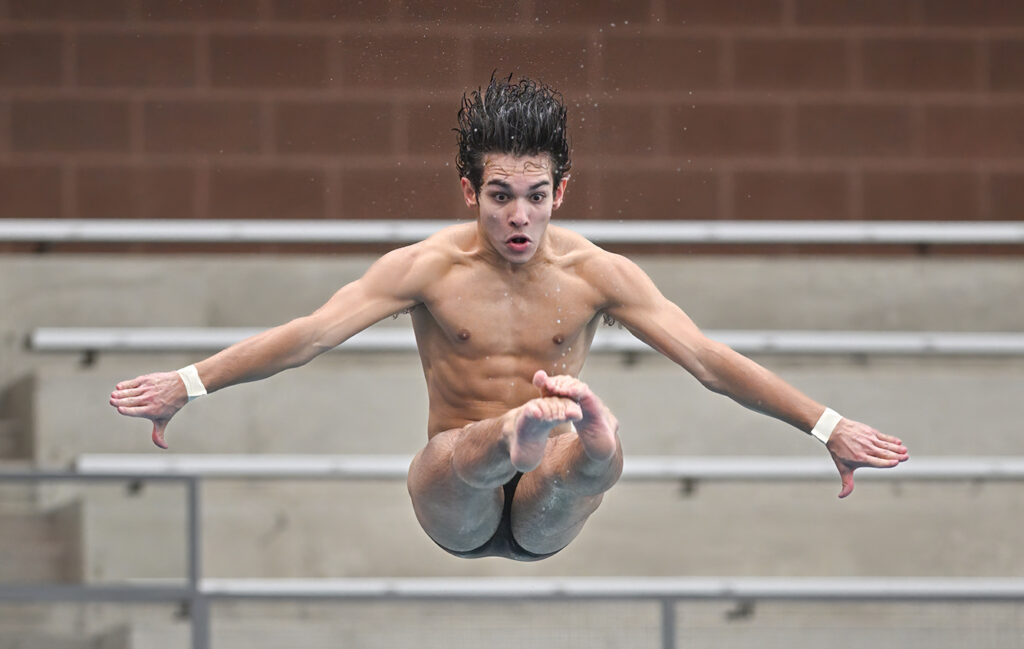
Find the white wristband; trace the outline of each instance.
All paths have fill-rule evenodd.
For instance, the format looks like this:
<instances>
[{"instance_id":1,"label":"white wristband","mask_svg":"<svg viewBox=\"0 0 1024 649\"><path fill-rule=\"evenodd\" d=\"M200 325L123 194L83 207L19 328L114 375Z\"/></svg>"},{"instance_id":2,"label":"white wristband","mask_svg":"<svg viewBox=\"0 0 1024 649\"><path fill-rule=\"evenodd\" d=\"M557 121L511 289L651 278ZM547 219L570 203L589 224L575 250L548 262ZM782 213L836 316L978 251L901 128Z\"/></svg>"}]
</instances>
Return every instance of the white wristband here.
<instances>
[{"instance_id":1,"label":"white wristband","mask_svg":"<svg viewBox=\"0 0 1024 649\"><path fill-rule=\"evenodd\" d=\"M826 408L810 433L813 436L818 439L823 443L827 443L832 433L843 417L830 408Z\"/></svg>"},{"instance_id":2,"label":"white wristband","mask_svg":"<svg viewBox=\"0 0 1024 649\"><path fill-rule=\"evenodd\" d=\"M189 402L199 397L207 394L207 390L202 382L194 365L190 365L176 371L180 376L185 386Z\"/></svg>"}]
</instances>

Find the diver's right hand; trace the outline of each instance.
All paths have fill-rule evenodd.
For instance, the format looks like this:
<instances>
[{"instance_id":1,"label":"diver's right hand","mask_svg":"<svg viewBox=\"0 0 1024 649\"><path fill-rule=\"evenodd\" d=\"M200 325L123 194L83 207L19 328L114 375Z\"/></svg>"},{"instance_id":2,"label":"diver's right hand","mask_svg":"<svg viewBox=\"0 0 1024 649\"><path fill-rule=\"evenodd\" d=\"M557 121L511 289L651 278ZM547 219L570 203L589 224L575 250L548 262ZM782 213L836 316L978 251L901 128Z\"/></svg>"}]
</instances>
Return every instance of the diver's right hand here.
<instances>
[{"instance_id":1,"label":"diver's right hand","mask_svg":"<svg viewBox=\"0 0 1024 649\"><path fill-rule=\"evenodd\" d=\"M152 440L156 446L166 449L165 432L168 422L189 401L184 383L177 372L160 372L140 376L136 378L118 383L110 398L110 405L116 408L119 413L126 416L145 418L153 422Z\"/></svg>"}]
</instances>

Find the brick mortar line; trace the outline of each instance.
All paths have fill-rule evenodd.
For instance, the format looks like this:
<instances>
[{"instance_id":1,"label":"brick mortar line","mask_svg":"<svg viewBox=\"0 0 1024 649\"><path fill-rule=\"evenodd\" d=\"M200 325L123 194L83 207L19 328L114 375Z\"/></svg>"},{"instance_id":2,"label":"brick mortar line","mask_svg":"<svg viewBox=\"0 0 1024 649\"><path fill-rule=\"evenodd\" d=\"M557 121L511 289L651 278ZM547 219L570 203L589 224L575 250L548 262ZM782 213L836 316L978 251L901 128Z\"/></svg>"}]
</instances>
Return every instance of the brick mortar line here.
<instances>
[{"instance_id":1,"label":"brick mortar line","mask_svg":"<svg viewBox=\"0 0 1024 649\"><path fill-rule=\"evenodd\" d=\"M782 155L789 157L797 157L799 149L798 139L799 133L799 119L797 113L797 105L794 104L782 105Z\"/></svg>"},{"instance_id":2,"label":"brick mortar line","mask_svg":"<svg viewBox=\"0 0 1024 649\"><path fill-rule=\"evenodd\" d=\"M979 169L977 174L978 178L978 185L977 190L978 194L976 198L981 218L988 219L993 217L994 204L993 197L993 172L982 169Z\"/></svg>"},{"instance_id":3,"label":"brick mortar line","mask_svg":"<svg viewBox=\"0 0 1024 649\"><path fill-rule=\"evenodd\" d=\"M140 158L146 156L145 145L145 109L143 100L133 99L129 103L129 150L133 158Z\"/></svg>"},{"instance_id":4,"label":"brick mortar line","mask_svg":"<svg viewBox=\"0 0 1024 649\"><path fill-rule=\"evenodd\" d=\"M649 10L649 15L653 24L663 24L667 19L666 2L673 1L675 0L652 0Z\"/></svg>"},{"instance_id":5,"label":"brick mortar line","mask_svg":"<svg viewBox=\"0 0 1024 649\"><path fill-rule=\"evenodd\" d=\"M324 216L328 219L334 219L343 218L342 211L343 193L342 168L336 164L332 164L327 166L324 170Z\"/></svg>"},{"instance_id":6,"label":"brick mortar line","mask_svg":"<svg viewBox=\"0 0 1024 649\"><path fill-rule=\"evenodd\" d=\"M201 30L227 35L275 36L316 35L330 36L355 34L369 37L420 34L427 30L432 35L473 39L494 37L480 34L467 34L467 27L500 28L502 34L514 37L551 34L550 29L556 29L559 36L584 36L595 29L609 26L604 23L577 23L569 25L554 25L532 22L526 23L488 22L453 24L439 24L435 21L401 22L356 22L324 24L314 21L293 23L255 19L247 22L206 20L188 21L74 21L69 28L82 33L191 33ZM1024 36L1024 24L1012 26L894 26L860 25L829 26L819 25L751 25L741 24L671 25L664 22L646 22L616 26L609 34L630 37L705 37L718 38L727 36L779 41L810 39L877 38L903 37L910 39L934 38L938 39L1017 38ZM0 18L0 30L21 31L59 31L69 23L62 20L16 20Z\"/></svg>"},{"instance_id":7,"label":"brick mortar line","mask_svg":"<svg viewBox=\"0 0 1024 649\"><path fill-rule=\"evenodd\" d=\"M848 68L850 76L850 86L855 92L860 93L865 92L864 58L863 39L850 38L846 43L846 64Z\"/></svg>"},{"instance_id":8,"label":"brick mortar line","mask_svg":"<svg viewBox=\"0 0 1024 649\"><path fill-rule=\"evenodd\" d=\"M128 20L134 22L139 22L143 21L143 10L141 5L144 0L129 0L126 9L126 15L128 16Z\"/></svg>"},{"instance_id":9,"label":"brick mortar line","mask_svg":"<svg viewBox=\"0 0 1024 649\"><path fill-rule=\"evenodd\" d=\"M910 143L911 151L917 156L924 156L927 145L926 126L926 112L923 104L913 104L907 107L910 109Z\"/></svg>"},{"instance_id":10,"label":"brick mortar line","mask_svg":"<svg viewBox=\"0 0 1024 649\"><path fill-rule=\"evenodd\" d=\"M536 24L535 20L537 11L535 0L520 0L520 15L518 24L523 25L532 25Z\"/></svg>"},{"instance_id":11,"label":"brick mortar line","mask_svg":"<svg viewBox=\"0 0 1024 649\"><path fill-rule=\"evenodd\" d=\"M66 159L60 166L60 178L59 182L60 192L60 214L62 218L76 218L78 215L77 204L77 185L76 178L78 167L77 162L68 162Z\"/></svg>"},{"instance_id":12,"label":"brick mortar line","mask_svg":"<svg viewBox=\"0 0 1024 649\"><path fill-rule=\"evenodd\" d=\"M991 43L986 40L978 40L975 45L975 73L978 92L992 92Z\"/></svg>"},{"instance_id":13,"label":"brick mortar line","mask_svg":"<svg viewBox=\"0 0 1024 649\"><path fill-rule=\"evenodd\" d=\"M411 156L410 148L411 132L409 111L405 110L404 106L392 103L388 106L393 112L393 118L391 119L390 144L390 149L398 153L403 156ZM456 120L452 119L452 127L454 128Z\"/></svg>"},{"instance_id":14,"label":"brick mortar line","mask_svg":"<svg viewBox=\"0 0 1024 649\"><path fill-rule=\"evenodd\" d=\"M719 59L719 67L718 72L721 79L723 87L733 91L736 86L736 38L724 37L721 39L721 51Z\"/></svg>"},{"instance_id":15,"label":"brick mortar line","mask_svg":"<svg viewBox=\"0 0 1024 649\"><path fill-rule=\"evenodd\" d=\"M271 24L277 21L276 20L273 15L273 5L272 0L256 0L257 10L257 21L264 24Z\"/></svg>"},{"instance_id":16,"label":"brick mortar line","mask_svg":"<svg viewBox=\"0 0 1024 649\"><path fill-rule=\"evenodd\" d=\"M732 219L736 218L737 203L737 195L735 171L727 168L717 174L719 179L717 186L717 196L719 217L723 219Z\"/></svg>"},{"instance_id":17,"label":"brick mortar line","mask_svg":"<svg viewBox=\"0 0 1024 649\"><path fill-rule=\"evenodd\" d=\"M75 91L78 89L76 72L77 64L78 37L72 29L61 29L61 83L63 88L70 91Z\"/></svg>"},{"instance_id":18,"label":"brick mortar line","mask_svg":"<svg viewBox=\"0 0 1024 649\"><path fill-rule=\"evenodd\" d=\"M212 87L211 58L209 34L205 32L196 32L194 41L195 89L209 92Z\"/></svg>"},{"instance_id":19,"label":"brick mortar line","mask_svg":"<svg viewBox=\"0 0 1024 649\"><path fill-rule=\"evenodd\" d=\"M257 126L259 134L259 153L262 157L273 158L280 157L281 154L277 151L276 140L278 119L277 118L276 103L264 97L264 99L258 103L258 118L259 122Z\"/></svg>"},{"instance_id":20,"label":"brick mortar line","mask_svg":"<svg viewBox=\"0 0 1024 649\"><path fill-rule=\"evenodd\" d=\"M204 160L199 164L197 164L194 173L195 193L193 207L193 212L197 218L205 219L210 218L211 198L211 185L212 165L208 160Z\"/></svg>"},{"instance_id":21,"label":"brick mortar line","mask_svg":"<svg viewBox=\"0 0 1024 649\"><path fill-rule=\"evenodd\" d=\"M782 0L781 7L781 14L780 18L782 25L788 28L792 28L800 24L798 21L795 0Z\"/></svg>"},{"instance_id":22,"label":"brick mortar line","mask_svg":"<svg viewBox=\"0 0 1024 649\"><path fill-rule=\"evenodd\" d=\"M575 167L588 173L618 169L624 166L645 171L670 171L676 168L695 173L762 172L809 173L819 171L834 173L847 173L853 170L890 173L955 173L1024 174L1024 159L1003 160L950 158L942 160L869 158L861 156L848 158L822 157L791 159L748 157L704 157L681 155L592 155L574 161ZM336 167L339 171L356 170L393 171L399 166L412 171L421 170L432 173L451 168L451 156L393 156L316 155L267 158L263 156L200 154L155 154L139 157L130 153L118 154L95 153L75 154L58 153L12 154L0 154L0 163L13 166L120 166L145 168L218 166L245 169L309 170Z\"/></svg>"},{"instance_id":23,"label":"brick mortar line","mask_svg":"<svg viewBox=\"0 0 1024 649\"><path fill-rule=\"evenodd\" d=\"M708 91L699 89L674 91L623 91L617 94L603 94L600 88L559 89L567 100L599 99L601 103L619 106L654 105L668 105L685 103L739 105L800 105L833 104L845 106L904 106L911 103L925 107L1003 107L1024 104L1024 92L960 93L954 92L812 91ZM438 94L450 95L453 110L457 110L460 97L467 88L459 86L430 90L389 90L346 88L307 89L241 88L130 88L78 87L27 88L0 88L0 100L21 101L127 101L133 100L189 103L193 102L246 101L256 103L269 97L274 101L332 101L347 100L353 103L377 102L410 105L421 103L438 103Z\"/></svg>"},{"instance_id":24,"label":"brick mortar line","mask_svg":"<svg viewBox=\"0 0 1024 649\"><path fill-rule=\"evenodd\" d=\"M847 200L848 216L853 219L863 219L865 215L864 204L864 168L858 168L856 169L851 169L847 174L846 182L847 186Z\"/></svg>"}]
</instances>

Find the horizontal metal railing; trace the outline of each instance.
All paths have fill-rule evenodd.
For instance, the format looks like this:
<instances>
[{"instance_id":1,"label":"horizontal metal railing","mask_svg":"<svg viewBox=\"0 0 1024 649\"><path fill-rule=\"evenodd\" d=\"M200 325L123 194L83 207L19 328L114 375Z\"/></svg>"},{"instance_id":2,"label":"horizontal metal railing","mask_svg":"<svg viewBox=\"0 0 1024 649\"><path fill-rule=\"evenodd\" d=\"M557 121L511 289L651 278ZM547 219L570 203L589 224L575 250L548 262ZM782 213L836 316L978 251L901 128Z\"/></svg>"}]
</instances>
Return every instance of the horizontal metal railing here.
<instances>
[{"instance_id":1,"label":"horizontal metal railing","mask_svg":"<svg viewBox=\"0 0 1024 649\"><path fill-rule=\"evenodd\" d=\"M706 330L706 335L725 344L742 353L787 354L822 354L1019 356L1024 354L1024 333L1004 332L828 331L792 330ZM29 334L28 345L32 350L52 352L208 352L217 351L263 330L258 328L181 327L39 327ZM411 329L402 327L375 327L357 334L336 349L343 351L378 352L400 351L411 352L416 350L416 343ZM604 328L597 332L591 351L599 353L645 353L655 351L625 330Z\"/></svg>"},{"instance_id":2,"label":"horizontal metal railing","mask_svg":"<svg viewBox=\"0 0 1024 649\"><path fill-rule=\"evenodd\" d=\"M74 468L81 475L130 474L140 477L192 476L208 479L295 479L404 480L412 459L412 455L277 455L183 454L86 454L78 457ZM733 457L625 456L622 481L757 481L776 482L831 481L837 477L834 465L824 457ZM857 478L888 481L989 481L1024 480L1024 457L933 457L912 458L894 470L880 471L861 470Z\"/></svg>"},{"instance_id":3,"label":"horizontal metal railing","mask_svg":"<svg viewBox=\"0 0 1024 649\"><path fill-rule=\"evenodd\" d=\"M179 482L186 486L187 577L179 584L132 582L104 584L0 584L0 601L66 602L175 603L183 605L190 615L192 649L210 648L210 610L212 601L255 599L298 600L314 599L388 601L401 600L581 600L604 599L648 601L660 604L662 648L676 647L676 604L682 600L884 601L929 602L963 602L1024 601L1024 578L821 578L651 577L593 578L218 579L202 577L201 481L214 478L385 479L404 477L409 456L356 457L304 456L184 456L86 455L79 458L75 470L63 471L0 469L0 481ZM779 480L834 479L834 470L824 458L628 458L623 478L629 480ZM864 476L903 480L1024 480L1024 458L920 458L891 471L863 472Z\"/></svg>"},{"instance_id":4,"label":"horizontal metal railing","mask_svg":"<svg viewBox=\"0 0 1024 649\"><path fill-rule=\"evenodd\" d=\"M600 244L911 244L934 245L965 244L1024 244L1024 222L1012 221L695 221L670 220L579 221L557 222ZM407 243L425 238L455 221L425 220L206 220L64 219L0 219L0 241L43 243Z\"/></svg>"}]
</instances>

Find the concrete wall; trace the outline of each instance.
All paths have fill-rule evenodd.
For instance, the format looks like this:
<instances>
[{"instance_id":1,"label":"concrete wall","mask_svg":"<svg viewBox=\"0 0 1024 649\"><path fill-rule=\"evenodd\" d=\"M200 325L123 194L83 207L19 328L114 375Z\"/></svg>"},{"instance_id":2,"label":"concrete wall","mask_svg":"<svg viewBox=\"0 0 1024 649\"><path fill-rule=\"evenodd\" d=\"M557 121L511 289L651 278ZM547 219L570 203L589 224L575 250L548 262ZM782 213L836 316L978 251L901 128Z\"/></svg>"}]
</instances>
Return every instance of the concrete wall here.
<instances>
[{"instance_id":1,"label":"concrete wall","mask_svg":"<svg viewBox=\"0 0 1024 649\"><path fill-rule=\"evenodd\" d=\"M1022 572L1018 548L1024 539L1007 512L1020 509L1020 490L1014 485L910 485L900 488L862 481L851 500L836 502L837 483L807 485L709 485L682 496L674 485L618 485L569 552L530 567L492 560L466 562L441 554L417 527L402 483L213 483L205 491L206 573L212 576L278 576L556 574L1004 575ZM150 444L148 422L118 417L105 403L114 382L150 370L178 367L197 358L179 354L106 354L84 367L76 354L33 354L19 344L34 325L269 325L308 311L368 265L370 258L247 258L37 257L0 258L4 303L5 381L33 373L36 463L62 467L82 452L158 452ZM1015 260L832 258L638 258L665 292L707 327L1015 331L1024 320L1024 274ZM425 392L416 354L367 355L338 352L266 381L233 388L190 405L171 423L171 453L413 453L424 443ZM835 409L901 436L918 455L1024 455L1016 406L1024 386L1024 359L945 359L764 356L758 360ZM804 435L709 392L669 362L651 354L628 364L622 357L594 355L583 373L620 416L625 449L629 454L811 455L829 461L819 445ZM116 486L83 490L83 573L91 580L179 576L184 568L181 490L151 487L133 495ZM402 317L380 326L409 326Z\"/></svg>"}]
</instances>

